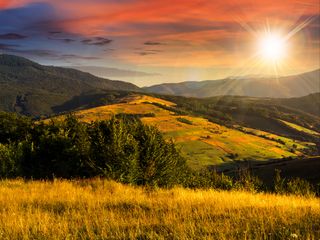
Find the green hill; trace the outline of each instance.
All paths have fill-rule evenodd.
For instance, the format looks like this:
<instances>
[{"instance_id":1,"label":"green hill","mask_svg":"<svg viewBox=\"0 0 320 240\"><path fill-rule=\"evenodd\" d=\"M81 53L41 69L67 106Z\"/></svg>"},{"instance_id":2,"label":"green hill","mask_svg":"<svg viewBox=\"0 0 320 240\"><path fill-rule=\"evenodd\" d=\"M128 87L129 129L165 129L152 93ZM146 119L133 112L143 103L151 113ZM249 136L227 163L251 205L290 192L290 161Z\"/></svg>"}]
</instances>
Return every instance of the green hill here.
<instances>
[{"instance_id":1,"label":"green hill","mask_svg":"<svg viewBox=\"0 0 320 240\"><path fill-rule=\"evenodd\" d=\"M280 159L286 157L293 157L302 156L316 145L313 143L300 141L256 129L237 126L228 126L210 121L203 117L194 115L195 114L180 111L176 103L162 99L140 94L130 94L123 98L119 98L116 103L75 111L75 115L83 121L89 122L97 120L104 120L109 119L115 115L123 115L141 118L143 123L155 126L165 135L167 139L173 139L181 150L183 155L188 161L189 165L195 168L200 168L208 166L217 165L224 167L239 161L246 160L257 160ZM62 115L56 118L64 117Z\"/></svg>"},{"instance_id":2,"label":"green hill","mask_svg":"<svg viewBox=\"0 0 320 240\"><path fill-rule=\"evenodd\" d=\"M319 117L320 117L320 92L311 94L308 95L303 97L297 98L277 99L270 99L269 101L289 107L293 109L295 109L308 113L315 115Z\"/></svg>"},{"instance_id":3,"label":"green hill","mask_svg":"<svg viewBox=\"0 0 320 240\"><path fill-rule=\"evenodd\" d=\"M55 112L54 107L61 105L70 100L74 97L85 93L89 91L104 90L138 91L140 89L133 84L120 81L115 81L96 77L91 74L72 69L41 65L21 57L2 54L0 58L0 110L23 113L22 114L35 116L36 115L50 114Z\"/></svg>"},{"instance_id":4,"label":"green hill","mask_svg":"<svg viewBox=\"0 0 320 240\"><path fill-rule=\"evenodd\" d=\"M214 122L228 126L240 125L240 126L252 128L303 141L319 142L319 138L317 134L310 134L312 131L320 133L320 120L319 116L315 115L290 107L284 105L281 101L290 101L282 99L260 98L233 96L223 96L199 99L197 98L163 95L154 95L176 103L178 109L205 117ZM304 97L293 100L299 102L299 106L309 106L305 109L314 109L315 112L317 108L311 101L306 101L307 97ZM294 127L294 124L301 127L300 128ZM303 131L300 129L306 129ZM307 129L311 131L306 131Z\"/></svg>"}]
</instances>

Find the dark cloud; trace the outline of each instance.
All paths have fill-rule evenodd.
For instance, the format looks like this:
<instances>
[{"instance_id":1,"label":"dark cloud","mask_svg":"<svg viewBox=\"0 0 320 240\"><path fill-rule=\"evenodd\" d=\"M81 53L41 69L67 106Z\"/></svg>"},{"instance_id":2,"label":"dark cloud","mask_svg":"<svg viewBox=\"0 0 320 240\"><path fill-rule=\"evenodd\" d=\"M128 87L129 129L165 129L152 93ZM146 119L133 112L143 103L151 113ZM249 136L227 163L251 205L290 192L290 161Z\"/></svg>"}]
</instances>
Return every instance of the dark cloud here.
<instances>
[{"instance_id":1,"label":"dark cloud","mask_svg":"<svg viewBox=\"0 0 320 240\"><path fill-rule=\"evenodd\" d=\"M136 53L142 56L152 55L157 54L163 52L162 50L154 49L145 49L147 50L143 50Z\"/></svg>"},{"instance_id":2,"label":"dark cloud","mask_svg":"<svg viewBox=\"0 0 320 240\"><path fill-rule=\"evenodd\" d=\"M65 39L58 39L60 40L67 43L73 42L77 41L76 40L68 38L63 38Z\"/></svg>"},{"instance_id":3,"label":"dark cloud","mask_svg":"<svg viewBox=\"0 0 320 240\"><path fill-rule=\"evenodd\" d=\"M107 38L101 37L94 37L96 38L86 39L85 39L81 41L83 44L90 45L102 46L110 44L113 40Z\"/></svg>"},{"instance_id":4,"label":"dark cloud","mask_svg":"<svg viewBox=\"0 0 320 240\"><path fill-rule=\"evenodd\" d=\"M154 55L158 53L155 52L144 51L142 52L137 52L138 55L144 56L149 55Z\"/></svg>"},{"instance_id":5,"label":"dark cloud","mask_svg":"<svg viewBox=\"0 0 320 240\"><path fill-rule=\"evenodd\" d=\"M81 41L82 43L87 44L91 43L93 41L90 39L85 39Z\"/></svg>"},{"instance_id":6,"label":"dark cloud","mask_svg":"<svg viewBox=\"0 0 320 240\"><path fill-rule=\"evenodd\" d=\"M8 44L0 43L0 50L9 50L13 49L17 47L19 47L19 45Z\"/></svg>"},{"instance_id":7,"label":"dark cloud","mask_svg":"<svg viewBox=\"0 0 320 240\"><path fill-rule=\"evenodd\" d=\"M63 32L59 31L49 31L48 33L53 35L57 34L61 34Z\"/></svg>"},{"instance_id":8,"label":"dark cloud","mask_svg":"<svg viewBox=\"0 0 320 240\"><path fill-rule=\"evenodd\" d=\"M61 41L67 43L75 42L76 40L75 39L67 38L50 38L50 37L47 39Z\"/></svg>"},{"instance_id":9,"label":"dark cloud","mask_svg":"<svg viewBox=\"0 0 320 240\"><path fill-rule=\"evenodd\" d=\"M62 54L60 57L60 59L76 59L91 60L96 60L100 59L99 57L83 56L78 55L74 54Z\"/></svg>"},{"instance_id":10,"label":"dark cloud","mask_svg":"<svg viewBox=\"0 0 320 240\"><path fill-rule=\"evenodd\" d=\"M149 45L153 46L158 45L165 45L163 43L159 42L148 41L143 44L145 45Z\"/></svg>"},{"instance_id":11,"label":"dark cloud","mask_svg":"<svg viewBox=\"0 0 320 240\"><path fill-rule=\"evenodd\" d=\"M24 56L45 57L48 58L55 58L59 57L58 53L57 52L52 50L34 49L16 49L10 48L8 52Z\"/></svg>"},{"instance_id":12,"label":"dark cloud","mask_svg":"<svg viewBox=\"0 0 320 240\"><path fill-rule=\"evenodd\" d=\"M101 58L89 56L84 56L73 54L63 54L60 52L52 50L44 49L21 49L19 45L3 44L0 43L0 50L5 51L3 52L10 54L14 54L29 57L37 57L55 60L66 60L70 59L91 60L96 60Z\"/></svg>"},{"instance_id":13,"label":"dark cloud","mask_svg":"<svg viewBox=\"0 0 320 240\"><path fill-rule=\"evenodd\" d=\"M4 34L0 34L0 39L3 40L19 40L27 38L27 36L15 33L8 33Z\"/></svg>"},{"instance_id":14,"label":"dark cloud","mask_svg":"<svg viewBox=\"0 0 320 240\"><path fill-rule=\"evenodd\" d=\"M46 3L33 3L22 7L6 9L4 10L0 10L0 23L1 21L0 30L2 32L17 31L21 32L30 31L35 31L43 33L47 33L48 29L57 29L55 21L58 19L55 13L53 8L50 4Z\"/></svg>"},{"instance_id":15,"label":"dark cloud","mask_svg":"<svg viewBox=\"0 0 320 240\"><path fill-rule=\"evenodd\" d=\"M162 50L154 49L151 49L147 50L144 51L148 52L152 52L157 53L164 52Z\"/></svg>"}]
</instances>

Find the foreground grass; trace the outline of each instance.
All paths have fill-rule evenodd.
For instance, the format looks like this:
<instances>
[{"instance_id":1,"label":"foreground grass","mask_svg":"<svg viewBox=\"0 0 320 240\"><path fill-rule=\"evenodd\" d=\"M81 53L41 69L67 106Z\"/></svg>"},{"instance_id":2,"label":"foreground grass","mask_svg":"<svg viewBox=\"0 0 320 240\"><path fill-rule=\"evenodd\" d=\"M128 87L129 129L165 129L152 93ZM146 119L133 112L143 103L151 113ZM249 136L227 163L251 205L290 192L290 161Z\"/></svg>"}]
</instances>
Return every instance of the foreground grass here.
<instances>
[{"instance_id":1,"label":"foreground grass","mask_svg":"<svg viewBox=\"0 0 320 240\"><path fill-rule=\"evenodd\" d=\"M170 190L160 190L152 191L147 189L128 186L109 181L97 180L83 181L63 181L45 182L35 181L25 182L21 180L0 181L0 239L320 239L320 200L316 198L306 198L294 196L280 196L269 194L254 194L245 192L205 190L194 191L181 188L177 188Z\"/></svg>"}]
</instances>

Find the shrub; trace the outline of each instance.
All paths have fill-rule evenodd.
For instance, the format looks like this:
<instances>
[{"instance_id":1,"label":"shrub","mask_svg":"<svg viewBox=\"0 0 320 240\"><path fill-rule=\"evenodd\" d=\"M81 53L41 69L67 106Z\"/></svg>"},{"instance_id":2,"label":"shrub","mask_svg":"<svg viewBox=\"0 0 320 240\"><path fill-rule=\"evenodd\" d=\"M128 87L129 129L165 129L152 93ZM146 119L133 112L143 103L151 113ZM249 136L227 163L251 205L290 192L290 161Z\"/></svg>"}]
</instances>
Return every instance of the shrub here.
<instances>
[{"instance_id":1,"label":"shrub","mask_svg":"<svg viewBox=\"0 0 320 240\"><path fill-rule=\"evenodd\" d=\"M0 144L0 178L10 178L19 176L20 170L20 164L19 160L21 152L20 146L15 146L12 144L8 144L6 145Z\"/></svg>"},{"instance_id":2,"label":"shrub","mask_svg":"<svg viewBox=\"0 0 320 240\"><path fill-rule=\"evenodd\" d=\"M241 169L238 171L238 175L236 179L235 185L234 187L239 190L243 190L252 192L256 192L262 190L263 190L263 184L261 180L256 176L252 175L248 169Z\"/></svg>"},{"instance_id":3,"label":"shrub","mask_svg":"<svg viewBox=\"0 0 320 240\"><path fill-rule=\"evenodd\" d=\"M178 116L177 121L190 125L194 124L193 123L193 122L185 118L179 117Z\"/></svg>"},{"instance_id":4,"label":"shrub","mask_svg":"<svg viewBox=\"0 0 320 240\"><path fill-rule=\"evenodd\" d=\"M199 172L190 172L187 179L184 184L185 187L192 188L201 188L206 189L210 188L226 190L231 190L234 186L234 182L232 178L223 174L223 173L219 174L215 171L207 170L203 170Z\"/></svg>"},{"instance_id":5,"label":"shrub","mask_svg":"<svg viewBox=\"0 0 320 240\"><path fill-rule=\"evenodd\" d=\"M308 181L298 178L293 178L288 180L284 178L281 178L280 173L282 172L276 168L276 172L274 180L274 190L276 193L283 194L290 194L306 196L312 196L316 195L317 191L317 189L311 185Z\"/></svg>"},{"instance_id":6,"label":"shrub","mask_svg":"<svg viewBox=\"0 0 320 240\"><path fill-rule=\"evenodd\" d=\"M107 121L94 122L90 124L80 122L71 114L61 121L51 121L45 124L22 120L17 116L4 115L5 122L0 116L0 130L10 125L9 132L0 131L4 140L6 133L13 136L8 143L0 145L0 177L22 176L26 178L43 179L58 177L63 178L78 178L100 176L126 183L144 185L169 187L182 181L182 176L187 168L185 161L181 156L172 141L166 141L156 128L144 125L139 119L123 116L115 117ZM16 119L9 124L9 119ZM21 128L24 123L25 128Z\"/></svg>"},{"instance_id":7,"label":"shrub","mask_svg":"<svg viewBox=\"0 0 320 240\"><path fill-rule=\"evenodd\" d=\"M287 193L290 194L305 196L314 196L315 194L314 190L312 186L308 181L298 178L292 178L294 179L290 179L287 183Z\"/></svg>"}]
</instances>

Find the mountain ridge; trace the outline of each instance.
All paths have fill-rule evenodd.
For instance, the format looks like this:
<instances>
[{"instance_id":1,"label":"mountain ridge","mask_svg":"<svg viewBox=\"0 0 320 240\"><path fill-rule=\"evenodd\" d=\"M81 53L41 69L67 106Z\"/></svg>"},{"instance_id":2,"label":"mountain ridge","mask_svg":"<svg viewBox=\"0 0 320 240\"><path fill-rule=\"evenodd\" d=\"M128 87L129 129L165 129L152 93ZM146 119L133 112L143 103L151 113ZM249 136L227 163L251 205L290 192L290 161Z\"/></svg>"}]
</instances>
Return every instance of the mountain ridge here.
<instances>
[{"instance_id":1,"label":"mountain ridge","mask_svg":"<svg viewBox=\"0 0 320 240\"><path fill-rule=\"evenodd\" d=\"M320 92L320 68L312 71L296 75L285 76L277 78L266 77L258 78L245 78L241 79L235 78L229 78L214 80L195 81L175 83L165 83L142 88L146 91L154 93L184 96L189 97L197 97L201 98L225 95L234 95L254 97L264 97L281 98L300 97L305 96L313 93Z\"/></svg>"},{"instance_id":2,"label":"mountain ridge","mask_svg":"<svg viewBox=\"0 0 320 240\"><path fill-rule=\"evenodd\" d=\"M24 58L12 55L6 55L0 55L0 110L19 112L26 115L34 115L49 114L53 113L52 107L60 105L76 96L88 91L101 90L136 91L140 91L140 88L133 84L121 81L100 78L88 73L73 69L50 66L44 66Z\"/></svg>"}]
</instances>

